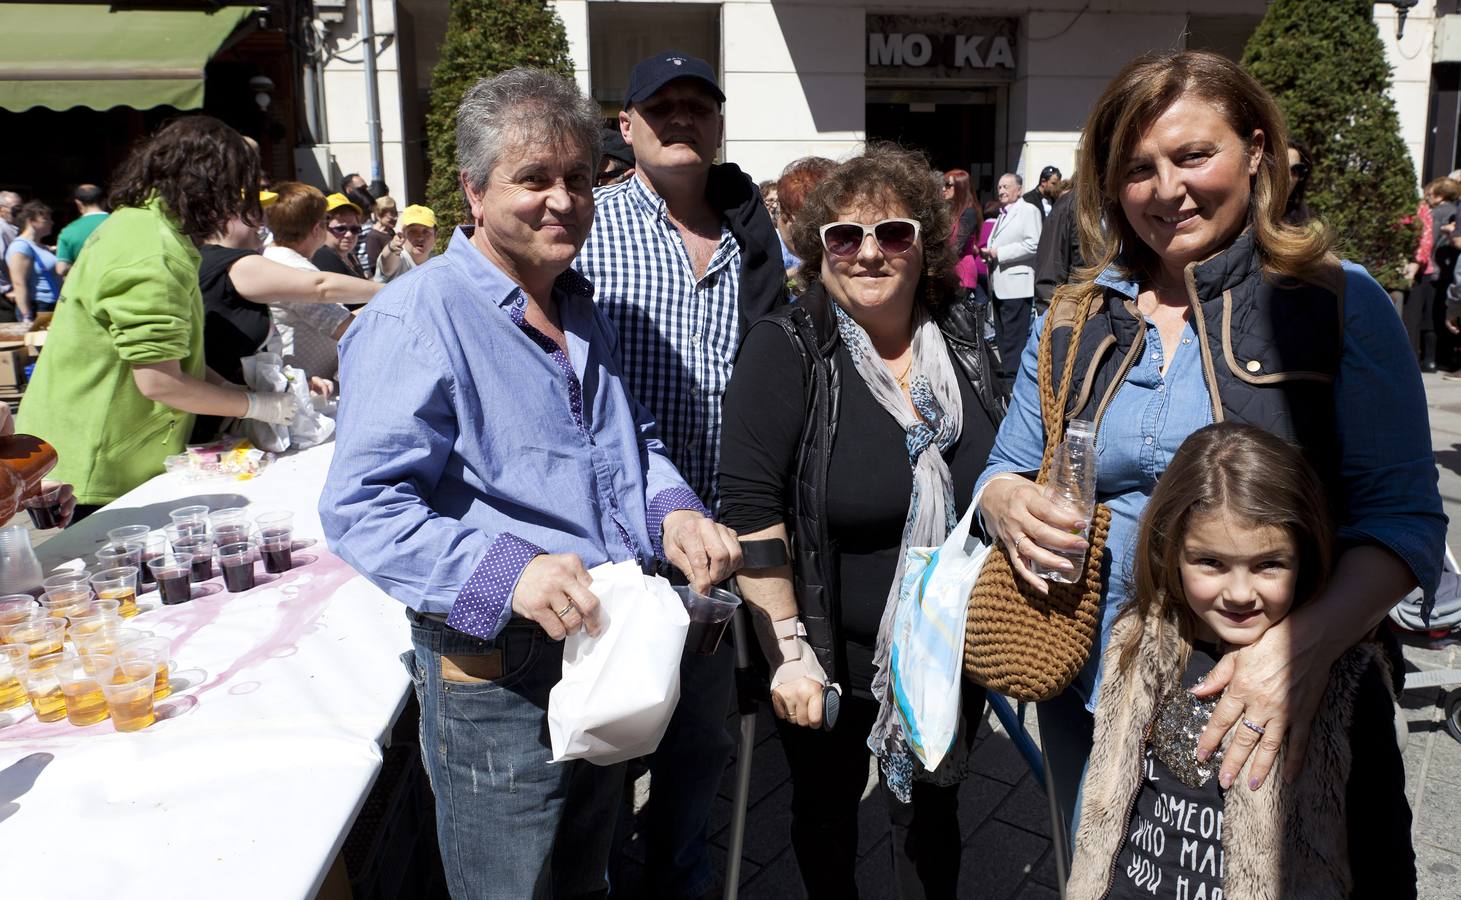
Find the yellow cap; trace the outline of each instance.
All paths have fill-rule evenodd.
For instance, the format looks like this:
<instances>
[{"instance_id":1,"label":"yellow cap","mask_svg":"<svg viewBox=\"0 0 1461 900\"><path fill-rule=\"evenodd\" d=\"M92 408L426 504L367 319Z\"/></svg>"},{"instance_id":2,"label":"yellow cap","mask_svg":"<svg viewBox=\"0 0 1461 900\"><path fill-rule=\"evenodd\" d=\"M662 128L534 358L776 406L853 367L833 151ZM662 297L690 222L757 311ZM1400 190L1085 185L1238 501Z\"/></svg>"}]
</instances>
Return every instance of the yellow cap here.
<instances>
[{"instance_id":1,"label":"yellow cap","mask_svg":"<svg viewBox=\"0 0 1461 900\"><path fill-rule=\"evenodd\" d=\"M332 193L326 197L327 203L327 214L332 213L339 209L347 207L355 211L358 215L363 216L364 214L361 208L342 193Z\"/></svg>"},{"instance_id":2,"label":"yellow cap","mask_svg":"<svg viewBox=\"0 0 1461 900\"><path fill-rule=\"evenodd\" d=\"M278 199L278 193L267 190L260 190L258 196L261 207L266 208L273 204Z\"/></svg>"},{"instance_id":3,"label":"yellow cap","mask_svg":"<svg viewBox=\"0 0 1461 900\"><path fill-rule=\"evenodd\" d=\"M409 205L402 211L397 223L397 228L402 230L411 225L422 225L433 229L437 228L437 220L434 211L428 207L421 205Z\"/></svg>"}]
</instances>

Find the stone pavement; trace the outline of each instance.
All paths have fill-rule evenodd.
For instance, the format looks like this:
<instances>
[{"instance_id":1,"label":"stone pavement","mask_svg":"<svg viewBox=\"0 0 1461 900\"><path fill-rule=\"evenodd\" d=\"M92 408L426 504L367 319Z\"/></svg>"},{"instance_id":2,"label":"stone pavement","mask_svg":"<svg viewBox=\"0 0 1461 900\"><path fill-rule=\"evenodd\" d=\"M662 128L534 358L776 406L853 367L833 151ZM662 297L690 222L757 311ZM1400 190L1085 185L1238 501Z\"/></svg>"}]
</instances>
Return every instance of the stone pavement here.
<instances>
[{"instance_id":1,"label":"stone pavement","mask_svg":"<svg viewBox=\"0 0 1461 900\"><path fill-rule=\"evenodd\" d=\"M984 726L975 753L975 773L961 790L961 817L965 850L960 898L1042 900L1059 896L1050 839L1046 797L1009 739L1000 729ZM1444 696L1461 685L1406 692L1401 703L1408 730L1404 754L1408 800L1412 806L1421 900L1451 900L1461 895L1461 745L1446 732L1442 723ZM804 897L788 836L790 793L786 764L768 714L763 708L758 723L740 895L745 900L788 900ZM1450 546L1461 552L1461 381L1445 381L1438 375L1426 375L1434 447L1440 474L1440 488L1451 523ZM891 879L889 839L883 792L871 778L861 808L858 878L861 895L869 900L896 897ZM1461 642L1430 642L1416 637L1403 648L1409 671L1461 667ZM723 783L711 825L716 870L723 873L733 785L734 762ZM625 876L630 897L641 872L642 852L630 841ZM1033 708L1025 725L1038 742ZM647 788L647 776L637 784L640 804Z\"/></svg>"}]
</instances>

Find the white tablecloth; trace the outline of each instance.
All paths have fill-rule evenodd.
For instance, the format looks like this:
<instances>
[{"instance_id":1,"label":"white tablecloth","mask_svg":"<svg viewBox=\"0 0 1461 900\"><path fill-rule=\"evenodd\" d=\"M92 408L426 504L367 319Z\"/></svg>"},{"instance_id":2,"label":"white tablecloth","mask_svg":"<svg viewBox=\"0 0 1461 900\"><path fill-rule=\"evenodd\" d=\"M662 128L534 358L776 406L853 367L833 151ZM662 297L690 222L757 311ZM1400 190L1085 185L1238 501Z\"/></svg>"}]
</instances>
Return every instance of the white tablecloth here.
<instances>
[{"instance_id":1,"label":"white tablecloth","mask_svg":"<svg viewBox=\"0 0 1461 900\"><path fill-rule=\"evenodd\" d=\"M191 603L145 611L131 623L174 639L174 695L158 705L163 718L141 733L117 733L109 720L86 728L26 719L0 728L0 874L6 897L267 898L311 897L318 890L381 766L381 746L406 699L411 683L397 656L410 646L402 608L326 550L315 507L333 449L333 443L280 458L257 479L190 481L173 474L153 479L37 549L44 569L95 551L111 527L138 522L162 526L170 509L191 503L294 510L296 538L315 542L294 552L295 568L270 582L241 595L225 592L218 578L197 586ZM141 599L156 604L155 591Z\"/></svg>"}]
</instances>

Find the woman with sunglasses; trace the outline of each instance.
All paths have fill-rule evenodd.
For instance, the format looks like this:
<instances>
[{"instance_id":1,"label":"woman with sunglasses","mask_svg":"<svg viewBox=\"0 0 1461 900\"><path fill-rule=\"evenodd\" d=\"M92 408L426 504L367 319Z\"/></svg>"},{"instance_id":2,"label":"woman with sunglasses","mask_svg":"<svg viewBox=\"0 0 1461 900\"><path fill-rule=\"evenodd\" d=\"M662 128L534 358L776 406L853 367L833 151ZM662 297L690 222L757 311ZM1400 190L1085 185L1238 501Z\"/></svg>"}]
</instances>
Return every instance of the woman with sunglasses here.
<instances>
[{"instance_id":1,"label":"woman with sunglasses","mask_svg":"<svg viewBox=\"0 0 1461 900\"><path fill-rule=\"evenodd\" d=\"M336 193L326 197L326 219L324 223L323 242L308 258L320 271L331 272L363 278L367 277L356 255L356 249L362 234L364 213L360 207L344 194Z\"/></svg>"},{"instance_id":2,"label":"woman with sunglasses","mask_svg":"<svg viewBox=\"0 0 1461 900\"><path fill-rule=\"evenodd\" d=\"M968 171L960 169L951 169L942 174L942 196L949 206L953 232L951 242L955 257L955 270L967 299L982 307L986 299L979 283L979 276L983 262L979 241L984 221Z\"/></svg>"},{"instance_id":3,"label":"woman with sunglasses","mask_svg":"<svg viewBox=\"0 0 1461 900\"><path fill-rule=\"evenodd\" d=\"M886 678L890 625L907 547L939 545L966 508L993 441L1002 410L991 361L954 275L950 217L938 177L921 156L889 145L876 145L827 174L808 194L792 235L805 292L798 301L755 324L745 338L724 400L720 470L720 519L753 547L738 578L770 667L772 703L793 781L792 841L811 898L856 898L857 808L867 780L869 746L875 746L890 790L911 797L911 804L889 797L894 872L901 898L955 896L962 835L957 824L957 788L964 769L966 741L936 773L912 772L916 763L891 738ZM964 690L965 737L972 738L983 703L983 691Z\"/></svg>"}]
</instances>

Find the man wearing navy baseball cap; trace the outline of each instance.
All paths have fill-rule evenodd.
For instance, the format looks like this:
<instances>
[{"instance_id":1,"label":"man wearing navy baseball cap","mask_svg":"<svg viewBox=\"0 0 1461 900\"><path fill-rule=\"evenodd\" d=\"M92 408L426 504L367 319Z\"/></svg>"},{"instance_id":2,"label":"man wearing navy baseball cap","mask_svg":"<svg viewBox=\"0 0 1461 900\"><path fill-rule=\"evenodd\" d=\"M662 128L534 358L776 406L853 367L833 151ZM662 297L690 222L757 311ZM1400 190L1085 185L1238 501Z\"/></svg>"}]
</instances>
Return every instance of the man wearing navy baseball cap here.
<instances>
[{"instance_id":1,"label":"man wearing navy baseball cap","mask_svg":"<svg viewBox=\"0 0 1461 900\"><path fill-rule=\"evenodd\" d=\"M776 230L752 180L734 164L714 164L722 144L724 94L709 63L683 52L666 51L639 62L631 72L619 121L620 134L635 154L635 173L622 183L595 189L595 223L574 265L595 285L595 299L618 329L624 376L632 393L652 412L672 460L708 509L716 509L722 399L741 336L754 322L785 301L785 277ZM733 745L724 725L732 688L734 659L727 642L712 656L685 655L681 670L681 700L659 749L649 760L653 786L640 831L646 850L647 895L670 900L717 895L706 836L712 806Z\"/></svg>"},{"instance_id":2,"label":"man wearing navy baseball cap","mask_svg":"<svg viewBox=\"0 0 1461 900\"><path fill-rule=\"evenodd\" d=\"M1041 170L1037 186L1024 195L1022 198L1040 210L1042 219L1049 215L1055 201L1059 196L1059 185L1062 179L1061 171L1056 167L1047 165Z\"/></svg>"}]
</instances>

